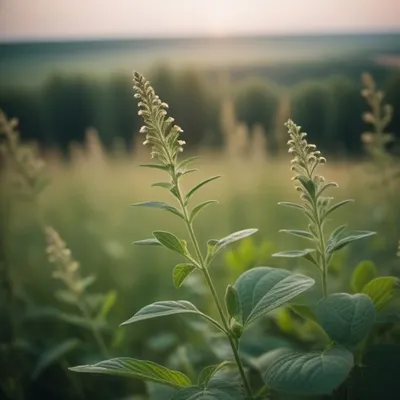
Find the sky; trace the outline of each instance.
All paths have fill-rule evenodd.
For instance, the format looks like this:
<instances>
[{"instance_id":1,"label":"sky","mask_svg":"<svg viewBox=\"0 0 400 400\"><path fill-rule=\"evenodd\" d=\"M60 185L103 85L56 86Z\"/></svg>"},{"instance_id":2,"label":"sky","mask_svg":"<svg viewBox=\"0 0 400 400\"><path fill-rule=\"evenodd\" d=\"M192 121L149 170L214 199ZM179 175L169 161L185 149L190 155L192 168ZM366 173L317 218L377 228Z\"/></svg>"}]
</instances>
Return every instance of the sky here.
<instances>
[{"instance_id":1,"label":"sky","mask_svg":"<svg viewBox=\"0 0 400 400\"><path fill-rule=\"evenodd\" d=\"M0 41L77 39L92 38L212 36L278 34L356 32L371 32L400 31L400 0L0 0Z\"/></svg>"}]
</instances>

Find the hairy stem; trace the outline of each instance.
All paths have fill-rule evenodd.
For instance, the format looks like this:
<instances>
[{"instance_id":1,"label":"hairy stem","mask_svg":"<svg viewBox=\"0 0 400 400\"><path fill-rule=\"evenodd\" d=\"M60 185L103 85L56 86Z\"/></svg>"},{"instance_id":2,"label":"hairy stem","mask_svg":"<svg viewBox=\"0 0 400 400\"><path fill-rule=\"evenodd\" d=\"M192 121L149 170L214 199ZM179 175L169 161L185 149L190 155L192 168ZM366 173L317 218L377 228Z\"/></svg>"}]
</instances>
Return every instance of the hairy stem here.
<instances>
[{"instance_id":1,"label":"hairy stem","mask_svg":"<svg viewBox=\"0 0 400 400\"><path fill-rule=\"evenodd\" d=\"M197 238L195 234L194 229L189 217L187 207L184 202L184 201L176 174L175 172L172 177L173 181L176 186L178 194L178 200L182 210L189 235L194 247L198 263L201 269L211 293L220 316L224 328L226 333L240 374L246 391L250 399L253 399L252 391L244 370L242 362L241 362L235 338L230 333L229 325L225 314L217 293L203 256L201 252Z\"/></svg>"}]
</instances>

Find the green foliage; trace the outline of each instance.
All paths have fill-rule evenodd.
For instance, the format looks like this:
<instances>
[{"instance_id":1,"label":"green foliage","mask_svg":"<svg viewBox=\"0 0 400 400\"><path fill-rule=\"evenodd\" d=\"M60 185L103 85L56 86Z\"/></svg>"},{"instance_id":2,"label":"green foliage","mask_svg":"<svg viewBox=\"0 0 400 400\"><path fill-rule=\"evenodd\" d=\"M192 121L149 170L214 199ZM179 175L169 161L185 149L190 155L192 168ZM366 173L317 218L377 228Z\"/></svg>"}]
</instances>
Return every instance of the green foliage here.
<instances>
[{"instance_id":1,"label":"green foliage","mask_svg":"<svg viewBox=\"0 0 400 400\"><path fill-rule=\"evenodd\" d=\"M356 267L353 273L351 281L351 286L352 290L356 293L362 292L364 286L372 280L377 276L377 272L376 267L374 263L370 261L361 261Z\"/></svg>"},{"instance_id":2,"label":"green foliage","mask_svg":"<svg viewBox=\"0 0 400 400\"><path fill-rule=\"evenodd\" d=\"M55 264L55 276L64 285L53 293L60 302L60 309L33 307L24 314L28 328L20 332L38 329L38 346L29 351L36 356L34 376L43 380L56 369L64 370L71 381L71 391L76 397L119 398L127 391L140 398L145 387L151 400L182 399L260 399L265 397L314 396L335 394L341 400L339 386L350 390L349 375L364 363L363 356L376 343L394 343L397 339L395 292L399 281L393 277L378 277L375 267L369 262L359 263L351 278L346 266L352 266L354 256L371 254L369 247L356 247L354 253L338 251L375 233L367 231L349 231L336 220L336 211L353 200L346 200L333 204L326 192L336 183L326 183L315 171L325 161L313 145L309 145L300 131L292 122L288 123L296 186L301 195L300 203L279 203L300 212L309 220L306 228L280 230L296 243L306 240L307 249L275 253L288 269L256 266L268 265L275 246L268 241L257 242L256 229L244 229L219 239L206 239L210 237L222 237L226 212L199 213L216 200L208 200L192 205L195 196L209 186L213 196L220 187L219 175L196 180L196 170L189 165L194 159L179 160L184 144L180 137L181 131L166 114L167 109L144 78L136 73L135 80L141 115L145 121L146 144L151 145L154 164L147 165L149 174L163 174L167 176L153 184L164 201L144 201L133 205L148 208L157 224L167 221L158 210L168 211L186 229L187 234L177 226L171 227L176 234L156 229L152 238L134 242L145 247L135 249L135 271L128 274L118 266L132 263L120 243L110 239L121 226L133 225L133 230L125 230L120 242L129 234L140 235L143 224L138 211L135 224L125 224L125 217L110 211L109 230L98 224L99 214L90 219L73 213L70 203L61 213L55 209L56 221L71 221L64 224L67 238L83 265L87 265L86 249L99 244L95 263L103 267L103 280L96 280L92 269L85 278L81 276L82 269L57 233L48 232L50 262ZM132 294L126 305L147 302L157 293L158 298L165 298L173 286L168 278L173 268L172 281L186 300L158 301L140 309L122 325L150 320L112 333L108 319L121 320L128 311L116 304L116 291L97 293L93 288L120 281L119 292ZM134 382L129 389L123 388L121 380L109 381L112 393L107 393L83 377L66 371L70 362L86 364L71 371L123 376L147 381L144 387ZM140 352L140 357L164 363L168 368L151 362L122 357L96 363L100 353L104 359L116 352ZM49 344L42 334L43 328L40 321L49 321L61 331ZM275 219L283 223L277 211L259 222L265 227L276 230ZM87 213L96 206L101 210L109 210L108 204L99 196L83 210ZM230 270L213 267L215 258L227 248L223 260ZM35 254L24 239L20 245L27 249L29 264L34 266ZM161 317L183 316L181 324L167 323ZM250 216L255 204L237 202ZM84 236L76 237L73 224L82 226ZM85 338L92 334L98 348L92 348ZM220 300L219 290L226 288L224 302ZM327 232L332 217L337 228ZM194 218L198 216L199 234L193 225ZM157 250L148 252L146 246L158 246ZM380 271L388 269L380 259ZM349 282L354 295L344 293L349 287ZM64 334L81 340L66 340ZM178 255L185 259L176 266ZM2 361L4 349L2 344L0 355ZM122 198L121 207L129 201ZM358 195L356 185L351 192ZM140 251L147 255L140 260ZM175 203L169 205L168 196ZM24 346L17 340L15 346Z\"/></svg>"},{"instance_id":3,"label":"green foliage","mask_svg":"<svg viewBox=\"0 0 400 400\"><path fill-rule=\"evenodd\" d=\"M186 279L196 268L197 267L192 264L188 263L183 263L185 264L179 264L175 266L173 273L173 281L175 285L177 288L181 287L184 282Z\"/></svg>"},{"instance_id":4,"label":"green foliage","mask_svg":"<svg viewBox=\"0 0 400 400\"><path fill-rule=\"evenodd\" d=\"M180 183L182 178L189 172L195 171L186 167L193 159L178 162L178 154L183 151L184 141L178 139L182 130L173 123L173 118L167 116L168 105L160 100L147 80L136 72L134 78L135 97L139 99L139 115L143 117L145 124L140 131L146 134L145 145L151 146L151 156L159 162L150 167L160 169L169 174L169 182L155 185L169 190L176 200L180 209L163 202L154 201L135 204L138 206L146 206L170 211L183 220L189 234L191 249L186 240L182 240L168 231L153 231L154 240L141 241L137 244L153 245L158 244L181 255L191 263L175 266L173 277L176 286L180 286L187 277L196 269L201 271L219 314L220 323L207 314L202 312L190 302L184 300L174 301L160 301L144 307L122 325L159 317L180 314L189 314L198 315L207 320L223 332L228 340L235 363L241 379L241 384L234 383L229 380L220 378L220 373L208 372L200 377L200 386L186 388L178 392L172 399L192 399L202 397L221 399L244 399L243 387L248 398L253 398L252 390L238 350L239 341L244 329L266 314L279 307L284 305L314 285L314 280L304 275L293 274L288 271L264 267L254 268L241 275L234 286L228 286L225 297L226 313L221 304L208 269L215 256L227 246L257 233L257 229L246 229L235 232L219 240L213 239L207 241L207 256L203 256L192 223L195 214L208 203L198 206L189 212L188 205L193 195L206 184L220 177L216 176L205 180L193 187L188 193L184 194ZM140 370L148 366L148 362L130 361L126 364L126 359L119 361L114 359L91 366L75 367L73 371L118 374L132 374L146 380L157 380L152 374L139 374Z\"/></svg>"},{"instance_id":5,"label":"green foliage","mask_svg":"<svg viewBox=\"0 0 400 400\"><path fill-rule=\"evenodd\" d=\"M84 373L93 373L122 376L152 381L177 388L188 387L191 383L190 379L185 375L180 372L171 370L167 368L150 361L145 361L124 357L115 358L92 365L84 365L71 368L72 371Z\"/></svg>"},{"instance_id":6,"label":"green foliage","mask_svg":"<svg viewBox=\"0 0 400 400\"><path fill-rule=\"evenodd\" d=\"M372 327L375 321L375 310L373 302L369 296L362 294L350 295L346 293L335 293L319 301L316 308L317 317L321 325L333 341L340 344L345 347L352 348L360 342L367 334Z\"/></svg>"},{"instance_id":7,"label":"green foliage","mask_svg":"<svg viewBox=\"0 0 400 400\"><path fill-rule=\"evenodd\" d=\"M298 274L292 274L288 271L266 267L256 267L242 274L234 285L241 303L242 317L241 323L246 327L267 313L287 303L294 298L314 285L314 280L305 276Z\"/></svg>"},{"instance_id":8,"label":"green foliage","mask_svg":"<svg viewBox=\"0 0 400 400\"><path fill-rule=\"evenodd\" d=\"M188 387L181 390L174 396L170 400L195 400L199 399L220 400L243 400L244 398L243 392L239 384L234 379L232 383L232 377L216 373L207 381L205 385Z\"/></svg>"},{"instance_id":9,"label":"green foliage","mask_svg":"<svg viewBox=\"0 0 400 400\"><path fill-rule=\"evenodd\" d=\"M236 114L239 121L245 122L251 129L260 124L270 141L269 144L273 148L278 145L274 142L274 133L276 128L275 123L280 101L280 92L277 86L259 79L251 79L240 84L237 89L235 95L235 104Z\"/></svg>"},{"instance_id":10,"label":"green foliage","mask_svg":"<svg viewBox=\"0 0 400 400\"><path fill-rule=\"evenodd\" d=\"M321 352L314 352L304 353L287 349L281 349L275 350L267 354L263 361L267 368L262 372L265 383L276 390L288 393L311 395L331 394L347 377L354 365L354 360L351 352L340 346L334 345Z\"/></svg>"},{"instance_id":11,"label":"green foliage","mask_svg":"<svg viewBox=\"0 0 400 400\"><path fill-rule=\"evenodd\" d=\"M377 311L384 309L390 302L393 298L395 294L395 290L399 288L399 279L395 277L379 277L374 279L369 282L363 287L362 292L368 295L372 300L374 304Z\"/></svg>"},{"instance_id":12,"label":"green foliage","mask_svg":"<svg viewBox=\"0 0 400 400\"><path fill-rule=\"evenodd\" d=\"M58 362L62 357L66 355L77 347L80 342L76 339L69 339L57 344L52 347L47 349L39 358L35 367L32 373L32 379L36 379L45 369L53 364Z\"/></svg>"}]
</instances>

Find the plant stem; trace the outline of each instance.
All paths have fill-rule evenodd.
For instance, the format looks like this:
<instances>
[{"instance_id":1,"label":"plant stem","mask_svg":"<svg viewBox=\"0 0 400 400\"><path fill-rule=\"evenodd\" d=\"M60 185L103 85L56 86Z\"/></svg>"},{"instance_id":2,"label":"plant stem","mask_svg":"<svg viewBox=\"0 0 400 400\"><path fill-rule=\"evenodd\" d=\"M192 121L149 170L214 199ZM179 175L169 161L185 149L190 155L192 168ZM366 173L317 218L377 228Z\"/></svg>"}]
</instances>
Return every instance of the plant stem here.
<instances>
[{"instance_id":1,"label":"plant stem","mask_svg":"<svg viewBox=\"0 0 400 400\"><path fill-rule=\"evenodd\" d=\"M98 345L100 349L102 354L104 358L109 358L108 350L106 346L103 338L91 316L86 305L84 301L80 301L79 307L81 310L84 317L88 322L90 326L91 330L96 342Z\"/></svg>"},{"instance_id":2,"label":"plant stem","mask_svg":"<svg viewBox=\"0 0 400 400\"><path fill-rule=\"evenodd\" d=\"M199 246L199 244L189 217L187 207L185 204L179 185L178 179L175 172L172 177L178 193L178 198L184 217L188 232L194 247L198 261L217 308L231 347L240 374L246 391L250 399L253 399L252 391L249 382L247 378L239 355L237 346L234 339L230 333L229 325L211 277L208 270Z\"/></svg>"}]
</instances>

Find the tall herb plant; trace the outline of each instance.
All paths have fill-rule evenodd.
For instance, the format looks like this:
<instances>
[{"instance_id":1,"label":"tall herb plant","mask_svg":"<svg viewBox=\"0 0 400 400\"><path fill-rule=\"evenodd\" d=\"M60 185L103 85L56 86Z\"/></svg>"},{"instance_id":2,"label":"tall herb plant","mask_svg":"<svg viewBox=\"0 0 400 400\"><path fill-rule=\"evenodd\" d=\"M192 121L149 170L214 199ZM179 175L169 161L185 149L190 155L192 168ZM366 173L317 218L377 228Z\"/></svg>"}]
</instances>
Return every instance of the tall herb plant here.
<instances>
[{"instance_id":1,"label":"tall herb plant","mask_svg":"<svg viewBox=\"0 0 400 400\"><path fill-rule=\"evenodd\" d=\"M300 203L280 203L303 213L308 221L308 230L289 229L284 232L303 238L311 243L311 248L274 254L279 257L302 258L314 265L320 273L321 281L317 283L310 277L271 267L255 267L243 273L233 285L227 286L223 302L215 287L211 272L215 257L230 244L254 234L257 229L245 229L231 234L221 239L211 239L202 245L196 236L195 221L207 207L217 201L209 200L192 206L194 196L203 186L221 178L217 176L208 178L187 191L184 190L184 176L197 170L190 167L194 158L178 159L185 143L180 137L182 131L167 114L168 105L161 101L148 81L138 73L134 73L134 87L144 125L140 130L145 136L144 144L150 146L153 163L142 166L163 171L168 179L152 184L169 192L176 204L153 201L134 204L135 207L149 207L172 213L187 227L187 239L179 238L173 233L163 230L154 231L151 238L136 241L136 245L162 247L181 256L184 261L173 268L172 279L178 288L190 274L197 273L203 276L218 313L218 319L204 313L193 304L185 300L157 302L143 307L121 325L127 325L154 318L185 314L199 317L209 322L211 328L224 334L231 348L231 358L201 370L196 383L184 374L153 362L126 357L114 358L96 364L78 366L71 369L78 372L118 375L156 382L174 388L170 400L203 399L251 399L262 398L272 390L304 395L320 395L331 394L346 380L358 361L363 350L362 344L372 327L379 312L382 295L388 294L386 288L374 283L365 270L358 271L356 293L331 293L329 285L329 267L334 253L353 242L371 236L373 232L364 231L346 232L346 226L338 226L328 235L326 231L328 218L339 208L351 201L347 200L334 204L326 192L338 184L326 182L316 169L326 162L314 145L307 143L305 134L290 120L286 125L290 134L289 151L293 156L292 165L296 190L300 193ZM257 365L265 386L253 388L241 356L240 344L243 333L271 311L284 306L291 307L320 327L330 340L325 348L308 352L285 348L270 351L259 359ZM313 289L322 286L322 298L301 305L297 296L313 298Z\"/></svg>"}]
</instances>

